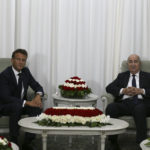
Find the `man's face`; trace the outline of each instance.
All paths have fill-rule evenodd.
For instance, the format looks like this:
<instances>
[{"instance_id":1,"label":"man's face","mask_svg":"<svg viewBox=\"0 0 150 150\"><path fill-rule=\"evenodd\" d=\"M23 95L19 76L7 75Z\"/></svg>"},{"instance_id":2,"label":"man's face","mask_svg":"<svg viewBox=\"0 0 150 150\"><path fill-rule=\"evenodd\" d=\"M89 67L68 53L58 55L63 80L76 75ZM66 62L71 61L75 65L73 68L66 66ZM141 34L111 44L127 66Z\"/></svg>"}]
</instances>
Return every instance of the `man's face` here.
<instances>
[{"instance_id":1,"label":"man's face","mask_svg":"<svg viewBox=\"0 0 150 150\"><path fill-rule=\"evenodd\" d=\"M138 56L136 55L131 55L130 57L129 55L128 62L128 67L129 71L133 74L137 74L135 73L139 72L140 68L140 61Z\"/></svg>"},{"instance_id":2,"label":"man's face","mask_svg":"<svg viewBox=\"0 0 150 150\"><path fill-rule=\"evenodd\" d=\"M27 56L26 56L21 53L16 53L14 57L14 58L11 59L12 64L13 66L18 72L22 70L26 64L26 62Z\"/></svg>"}]
</instances>

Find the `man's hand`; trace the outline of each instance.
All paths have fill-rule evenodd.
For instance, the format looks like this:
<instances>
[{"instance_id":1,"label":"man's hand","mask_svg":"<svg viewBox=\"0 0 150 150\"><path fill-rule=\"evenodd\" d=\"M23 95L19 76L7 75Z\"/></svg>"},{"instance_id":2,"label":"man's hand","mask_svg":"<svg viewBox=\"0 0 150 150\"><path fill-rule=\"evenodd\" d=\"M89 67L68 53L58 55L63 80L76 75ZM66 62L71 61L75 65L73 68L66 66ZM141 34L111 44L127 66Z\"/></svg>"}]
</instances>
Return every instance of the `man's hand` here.
<instances>
[{"instance_id":1,"label":"man's hand","mask_svg":"<svg viewBox=\"0 0 150 150\"><path fill-rule=\"evenodd\" d=\"M42 108L42 104L40 95L37 94L32 100L33 101L26 101L25 105L27 105L33 107L38 107Z\"/></svg>"},{"instance_id":2,"label":"man's hand","mask_svg":"<svg viewBox=\"0 0 150 150\"><path fill-rule=\"evenodd\" d=\"M136 95L140 94L144 94L144 93L143 89L137 88L134 89L134 94Z\"/></svg>"},{"instance_id":3,"label":"man's hand","mask_svg":"<svg viewBox=\"0 0 150 150\"><path fill-rule=\"evenodd\" d=\"M127 87L129 88L124 88L122 92L122 93L126 95L133 96L140 94L143 94L144 91L142 89L134 87Z\"/></svg>"},{"instance_id":4,"label":"man's hand","mask_svg":"<svg viewBox=\"0 0 150 150\"><path fill-rule=\"evenodd\" d=\"M122 93L126 95L133 96L133 91L132 87L127 87L129 88L124 88L122 92Z\"/></svg>"}]
</instances>

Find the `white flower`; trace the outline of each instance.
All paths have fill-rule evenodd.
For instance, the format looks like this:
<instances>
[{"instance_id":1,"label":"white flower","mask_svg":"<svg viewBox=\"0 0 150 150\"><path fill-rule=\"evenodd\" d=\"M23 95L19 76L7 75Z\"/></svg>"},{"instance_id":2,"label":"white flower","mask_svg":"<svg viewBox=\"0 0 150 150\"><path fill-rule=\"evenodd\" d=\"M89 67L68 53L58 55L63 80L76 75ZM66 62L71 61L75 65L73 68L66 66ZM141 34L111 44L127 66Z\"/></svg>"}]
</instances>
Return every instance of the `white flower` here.
<instances>
[{"instance_id":1,"label":"white flower","mask_svg":"<svg viewBox=\"0 0 150 150\"><path fill-rule=\"evenodd\" d=\"M70 82L69 87L74 87L74 85L75 84L71 83Z\"/></svg>"},{"instance_id":2,"label":"white flower","mask_svg":"<svg viewBox=\"0 0 150 150\"><path fill-rule=\"evenodd\" d=\"M48 115L44 114L46 113L41 113L40 115L36 117L36 120L41 121L39 120L46 119L48 120Z\"/></svg>"},{"instance_id":3,"label":"white flower","mask_svg":"<svg viewBox=\"0 0 150 150\"><path fill-rule=\"evenodd\" d=\"M94 110L96 108L92 107L53 107L53 109L85 109Z\"/></svg>"},{"instance_id":4,"label":"white flower","mask_svg":"<svg viewBox=\"0 0 150 150\"><path fill-rule=\"evenodd\" d=\"M64 86L74 88L80 87L85 88L87 87L86 83L82 84L78 84L70 83L67 81L65 81ZM80 79L70 79L72 78L68 79L70 82L78 82L76 83L81 82L86 82L82 79L78 80Z\"/></svg>"},{"instance_id":5,"label":"white flower","mask_svg":"<svg viewBox=\"0 0 150 150\"><path fill-rule=\"evenodd\" d=\"M95 122L104 123L108 123L110 119L110 117L109 116L105 116L104 114L92 117L88 117L76 116L72 116L68 114L69 115L59 115L61 116L53 115L54 116L48 115L43 115L43 113L39 116L35 118L39 121L43 119L47 119L46 120L50 119L54 122L63 123L63 124L70 123L80 123L85 124L87 122Z\"/></svg>"},{"instance_id":6,"label":"white flower","mask_svg":"<svg viewBox=\"0 0 150 150\"><path fill-rule=\"evenodd\" d=\"M5 145L9 144L8 143L7 139L5 137L4 139L0 138L0 144Z\"/></svg>"},{"instance_id":7,"label":"white flower","mask_svg":"<svg viewBox=\"0 0 150 150\"><path fill-rule=\"evenodd\" d=\"M77 88L77 85L74 85L74 88Z\"/></svg>"},{"instance_id":8,"label":"white flower","mask_svg":"<svg viewBox=\"0 0 150 150\"><path fill-rule=\"evenodd\" d=\"M110 116L106 116L105 114L101 114L100 116L100 114L96 116L90 117L74 116L69 115L71 114L63 115L48 115L44 113L41 113L40 115L35 118L39 121L43 120L41 119L51 120L53 122L65 124L68 123L80 123L84 125L85 124L88 122L92 122L90 123L95 122L104 123L104 124L109 122L110 118ZM78 109L85 110L83 109L87 110L85 109L93 110L96 108L92 107L53 107L53 109Z\"/></svg>"},{"instance_id":9,"label":"white flower","mask_svg":"<svg viewBox=\"0 0 150 150\"><path fill-rule=\"evenodd\" d=\"M110 116L105 116L105 114L101 114L103 115L100 115L101 121L101 123L108 123L110 119Z\"/></svg>"},{"instance_id":10,"label":"white flower","mask_svg":"<svg viewBox=\"0 0 150 150\"><path fill-rule=\"evenodd\" d=\"M81 88L85 88L85 85L84 84L80 85L83 87Z\"/></svg>"},{"instance_id":11,"label":"white flower","mask_svg":"<svg viewBox=\"0 0 150 150\"><path fill-rule=\"evenodd\" d=\"M80 123L85 124L86 123L86 119L84 117L78 116L74 116L74 122L76 123Z\"/></svg>"}]
</instances>

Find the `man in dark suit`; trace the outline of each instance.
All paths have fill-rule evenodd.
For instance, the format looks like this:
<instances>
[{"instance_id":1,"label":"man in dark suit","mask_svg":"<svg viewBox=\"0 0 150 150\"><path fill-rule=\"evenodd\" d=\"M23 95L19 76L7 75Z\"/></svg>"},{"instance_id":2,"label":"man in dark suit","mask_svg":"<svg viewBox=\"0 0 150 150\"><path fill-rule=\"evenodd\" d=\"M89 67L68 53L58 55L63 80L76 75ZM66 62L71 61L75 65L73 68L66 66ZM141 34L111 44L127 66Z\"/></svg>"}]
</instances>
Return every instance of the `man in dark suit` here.
<instances>
[{"instance_id":1,"label":"man in dark suit","mask_svg":"<svg viewBox=\"0 0 150 150\"><path fill-rule=\"evenodd\" d=\"M116 79L106 87L106 91L111 94L115 96L115 102L112 103L107 106L106 110L106 114L113 118L117 118L121 116L128 115L129 115L133 116L136 126L136 141L138 144L147 137L146 115L150 114L150 73L140 71L140 59L138 55L134 54L133 54L128 57L128 67L129 71L119 73ZM116 150L120 149L117 143L117 136L109 136L109 140L111 141L112 145L112 149Z\"/></svg>"},{"instance_id":2,"label":"man in dark suit","mask_svg":"<svg viewBox=\"0 0 150 150\"><path fill-rule=\"evenodd\" d=\"M18 122L21 117L22 114L26 114L30 116L36 116L40 114L42 110L42 106L41 97L44 94L42 86L35 80L27 67L25 67L27 58L28 56L27 51L23 49L16 49L12 54L11 63L12 61L12 66L10 66L3 71L0 75L0 114L9 116L9 118L10 140L15 143L17 143L17 138L19 134L19 129ZM33 139L34 139L35 135L28 133L26 133L24 147L24 149L30 149L30 144ZM28 100L27 97L27 90L29 86L35 91L35 96L32 100Z\"/></svg>"}]
</instances>

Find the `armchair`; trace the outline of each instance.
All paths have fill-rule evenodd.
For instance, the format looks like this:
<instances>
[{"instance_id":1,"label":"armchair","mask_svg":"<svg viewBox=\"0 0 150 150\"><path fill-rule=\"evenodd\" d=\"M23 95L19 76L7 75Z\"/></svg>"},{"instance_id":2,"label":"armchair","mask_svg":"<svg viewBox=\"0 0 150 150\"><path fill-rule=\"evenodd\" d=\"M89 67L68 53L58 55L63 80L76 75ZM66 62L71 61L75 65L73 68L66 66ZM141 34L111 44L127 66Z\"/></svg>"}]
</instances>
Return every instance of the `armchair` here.
<instances>
[{"instance_id":1,"label":"armchair","mask_svg":"<svg viewBox=\"0 0 150 150\"><path fill-rule=\"evenodd\" d=\"M101 98L102 102L103 112L105 112L105 110L108 104L114 101L114 96L112 94L106 93L102 95ZM126 121L129 123L128 132L128 133L132 133L135 132L135 128L136 128L133 117L131 116L124 116L119 118ZM143 60L142 62L141 60L141 70L146 72L150 72L150 61ZM127 61L123 61L121 67L121 72L127 71L128 70ZM148 134L150 134L150 117L147 117L147 122Z\"/></svg>"},{"instance_id":2,"label":"armchair","mask_svg":"<svg viewBox=\"0 0 150 150\"><path fill-rule=\"evenodd\" d=\"M0 133L8 133L9 131L9 117L7 116L0 116ZM11 59L9 58L0 58L0 72L1 72L7 67L11 65ZM35 93L30 87L28 88L27 97L28 99L32 99L34 97ZM45 94L43 98L45 101L47 99L47 95Z\"/></svg>"}]
</instances>

